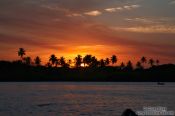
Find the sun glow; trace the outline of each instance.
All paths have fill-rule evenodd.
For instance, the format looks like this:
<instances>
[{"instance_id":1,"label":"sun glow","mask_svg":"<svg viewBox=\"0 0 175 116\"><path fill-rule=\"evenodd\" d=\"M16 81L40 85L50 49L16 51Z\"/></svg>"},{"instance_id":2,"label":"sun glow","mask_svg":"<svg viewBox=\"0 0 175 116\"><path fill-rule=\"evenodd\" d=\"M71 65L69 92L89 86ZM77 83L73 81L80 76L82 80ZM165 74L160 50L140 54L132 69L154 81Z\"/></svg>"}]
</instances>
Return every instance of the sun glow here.
<instances>
[{"instance_id":1,"label":"sun glow","mask_svg":"<svg viewBox=\"0 0 175 116\"><path fill-rule=\"evenodd\" d=\"M81 63L81 67L85 67L84 63Z\"/></svg>"}]
</instances>

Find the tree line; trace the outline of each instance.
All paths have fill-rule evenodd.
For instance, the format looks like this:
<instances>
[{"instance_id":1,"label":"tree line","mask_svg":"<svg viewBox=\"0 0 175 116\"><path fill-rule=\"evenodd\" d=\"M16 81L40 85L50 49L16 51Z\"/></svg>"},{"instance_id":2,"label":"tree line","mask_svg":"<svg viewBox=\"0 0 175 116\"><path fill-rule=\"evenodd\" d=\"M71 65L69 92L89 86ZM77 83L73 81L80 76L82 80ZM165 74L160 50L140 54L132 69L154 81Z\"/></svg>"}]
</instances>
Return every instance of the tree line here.
<instances>
[{"instance_id":1,"label":"tree line","mask_svg":"<svg viewBox=\"0 0 175 116\"><path fill-rule=\"evenodd\" d=\"M117 63L118 59L116 55L112 55L110 58L102 59L98 60L95 56L88 54L83 57L81 55L77 55L74 59L73 62L71 59L67 60L62 56L63 57L57 58L58 57L54 54L51 54L49 58L47 63L44 65L47 67L66 67L71 68L69 67L73 66L77 68L84 67L98 67L113 66ZM41 66L41 62L42 62L41 58L38 56L35 57L33 61L32 58L28 56L26 56L26 50L23 48L19 48L18 53L18 55L20 58L19 62L29 65L32 65ZM159 60L155 60L151 58L152 59L148 59L144 56L139 59L141 60L136 63L136 69L144 69L146 64L149 64L151 68L152 67L155 65L159 65L160 61ZM123 62L121 63L119 67L122 69L133 69L133 63L129 60L126 64Z\"/></svg>"}]
</instances>

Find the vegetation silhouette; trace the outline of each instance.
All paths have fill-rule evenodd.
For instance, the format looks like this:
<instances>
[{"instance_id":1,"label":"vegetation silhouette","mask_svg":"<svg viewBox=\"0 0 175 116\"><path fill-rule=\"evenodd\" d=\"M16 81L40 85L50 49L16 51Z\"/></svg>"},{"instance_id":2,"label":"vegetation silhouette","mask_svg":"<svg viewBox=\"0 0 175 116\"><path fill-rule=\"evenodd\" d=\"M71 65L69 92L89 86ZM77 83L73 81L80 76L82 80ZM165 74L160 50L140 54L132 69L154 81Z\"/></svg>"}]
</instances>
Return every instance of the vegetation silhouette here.
<instances>
[{"instance_id":1,"label":"vegetation silhouette","mask_svg":"<svg viewBox=\"0 0 175 116\"><path fill-rule=\"evenodd\" d=\"M88 54L83 57L80 55L75 56L74 61L70 60L72 59L67 60L63 56L59 58L54 54L51 54L48 61L45 65L41 64L41 58L37 55L32 61L32 57L26 56L26 52L24 48L19 48L18 52L19 60L13 61L12 62L8 61L0 61L0 81L104 81L109 82L107 81L112 81L117 82L115 81L140 82L162 82L166 81L171 82L175 82L175 64L166 64L160 65L160 61L152 59L147 60L146 56L141 57L140 61L137 62L135 66L130 60L126 63L122 62L119 66L114 64L116 64L118 60L117 55L112 55L111 58L107 58L98 60L94 55ZM146 63L150 65L150 67L145 67Z\"/></svg>"},{"instance_id":2,"label":"vegetation silhouette","mask_svg":"<svg viewBox=\"0 0 175 116\"><path fill-rule=\"evenodd\" d=\"M22 57L20 58L23 59L24 54L25 56L25 52L24 48L19 48L18 52L18 56Z\"/></svg>"},{"instance_id":3,"label":"vegetation silhouette","mask_svg":"<svg viewBox=\"0 0 175 116\"><path fill-rule=\"evenodd\" d=\"M141 59L141 63L146 63L147 61L146 57L143 56Z\"/></svg>"},{"instance_id":4,"label":"vegetation silhouette","mask_svg":"<svg viewBox=\"0 0 175 116\"><path fill-rule=\"evenodd\" d=\"M84 66L87 66L85 65L89 66L92 61L92 55L86 55L83 59Z\"/></svg>"},{"instance_id":5,"label":"vegetation silhouette","mask_svg":"<svg viewBox=\"0 0 175 116\"><path fill-rule=\"evenodd\" d=\"M38 55L34 60L34 62L36 66L40 66L41 64L41 59Z\"/></svg>"},{"instance_id":6,"label":"vegetation silhouette","mask_svg":"<svg viewBox=\"0 0 175 116\"><path fill-rule=\"evenodd\" d=\"M82 56L81 55L77 55L77 57L75 57L75 66L78 67L76 68L81 67L82 61Z\"/></svg>"},{"instance_id":7,"label":"vegetation silhouette","mask_svg":"<svg viewBox=\"0 0 175 116\"><path fill-rule=\"evenodd\" d=\"M113 55L111 58L112 64L115 64L117 62L117 58L116 55Z\"/></svg>"},{"instance_id":8,"label":"vegetation silhouette","mask_svg":"<svg viewBox=\"0 0 175 116\"><path fill-rule=\"evenodd\" d=\"M125 67L125 65L123 61L120 66L120 68L122 71Z\"/></svg>"},{"instance_id":9,"label":"vegetation silhouette","mask_svg":"<svg viewBox=\"0 0 175 116\"><path fill-rule=\"evenodd\" d=\"M52 54L49 59L49 62L51 62L51 66L57 66L58 61L57 57L53 54Z\"/></svg>"},{"instance_id":10,"label":"vegetation silhouette","mask_svg":"<svg viewBox=\"0 0 175 116\"><path fill-rule=\"evenodd\" d=\"M157 58L156 63L158 66L160 62Z\"/></svg>"},{"instance_id":11,"label":"vegetation silhouette","mask_svg":"<svg viewBox=\"0 0 175 116\"><path fill-rule=\"evenodd\" d=\"M110 62L109 58L106 58L105 63L106 67L107 66L111 63Z\"/></svg>"},{"instance_id":12,"label":"vegetation silhouette","mask_svg":"<svg viewBox=\"0 0 175 116\"><path fill-rule=\"evenodd\" d=\"M23 59L25 64L30 65L31 65L32 60L31 57L24 57Z\"/></svg>"},{"instance_id":13,"label":"vegetation silhouette","mask_svg":"<svg viewBox=\"0 0 175 116\"><path fill-rule=\"evenodd\" d=\"M139 69L143 69L143 67L140 61L139 60L136 64L136 69L141 70Z\"/></svg>"},{"instance_id":14,"label":"vegetation silhouette","mask_svg":"<svg viewBox=\"0 0 175 116\"><path fill-rule=\"evenodd\" d=\"M60 59L58 59L59 63L61 66L62 67L68 67L68 64L66 62L64 57L60 57Z\"/></svg>"},{"instance_id":15,"label":"vegetation silhouette","mask_svg":"<svg viewBox=\"0 0 175 116\"><path fill-rule=\"evenodd\" d=\"M155 61L151 58L150 60L149 58L149 63L151 66L152 67L154 65Z\"/></svg>"}]
</instances>

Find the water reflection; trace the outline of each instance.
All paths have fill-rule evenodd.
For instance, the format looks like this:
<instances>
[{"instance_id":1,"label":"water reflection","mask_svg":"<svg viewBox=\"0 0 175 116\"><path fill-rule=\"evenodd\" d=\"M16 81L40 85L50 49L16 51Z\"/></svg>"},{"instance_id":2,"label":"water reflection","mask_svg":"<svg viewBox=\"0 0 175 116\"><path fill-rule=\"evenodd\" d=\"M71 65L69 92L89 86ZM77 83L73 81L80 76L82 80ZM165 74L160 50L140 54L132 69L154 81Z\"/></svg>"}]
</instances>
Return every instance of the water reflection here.
<instances>
[{"instance_id":1,"label":"water reflection","mask_svg":"<svg viewBox=\"0 0 175 116\"><path fill-rule=\"evenodd\" d=\"M174 99L175 95L171 92L175 90L175 83L169 83L162 87L158 86L154 83L0 83L1 88L0 89L0 115L4 115L4 114L8 116L13 115L19 116L20 115L39 115L46 116L50 115L50 116L54 115L69 116L87 116L91 115L102 116L107 116L111 115L112 116L121 115L123 111L127 108L132 108L134 111L141 110L143 106L164 106L171 110L175 109L174 103L175 101Z\"/></svg>"}]
</instances>

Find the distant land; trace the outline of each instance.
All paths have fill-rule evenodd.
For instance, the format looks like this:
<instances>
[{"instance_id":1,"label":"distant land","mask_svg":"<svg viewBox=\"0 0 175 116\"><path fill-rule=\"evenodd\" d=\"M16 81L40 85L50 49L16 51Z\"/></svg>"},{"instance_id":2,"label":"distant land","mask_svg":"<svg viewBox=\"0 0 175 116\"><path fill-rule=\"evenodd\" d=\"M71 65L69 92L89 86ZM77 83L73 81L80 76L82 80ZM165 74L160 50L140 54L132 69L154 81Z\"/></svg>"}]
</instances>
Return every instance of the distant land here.
<instances>
[{"instance_id":1,"label":"distant land","mask_svg":"<svg viewBox=\"0 0 175 116\"><path fill-rule=\"evenodd\" d=\"M45 65L41 65L41 58L37 55L33 61L31 57L26 56L26 52L24 48L19 48L18 52L19 60L11 61L0 61L0 81L27 81L25 82L34 81L72 81L79 82L83 81L100 82L175 82L175 64L166 64L160 65L160 60L148 59L144 56L136 63L136 67L134 69L133 63L129 60L126 64L123 62L118 66L114 65L117 63L118 59L116 55L112 55L110 58L102 59L98 60L95 56L88 54L83 57L81 55L77 55L74 59L74 61L70 60L66 60L63 56L59 58L55 57L57 56L51 53L50 57ZM143 67L147 64L151 66L148 68Z\"/></svg>"},{"instance_id":2,"label":"distant land","mask_svg":"<svg viewBox=\"0 0 175 116\"><path fill-rule=\"evenodd\" d=\"M63 67L55 67L37 66L29 65L17 62L1 61L0 62L0 81L3 82L21 82L46 81L72 81L79 82L84 81L84 82L88 81L95 82L143 82L175 82L175 65L173 64L167 64L155 66L153 66L147 69L131 69L133 70L121 69L121 68L117 66L113 66L93 67L79 67L75 68Z\"/></svg>"}]
</instances>

